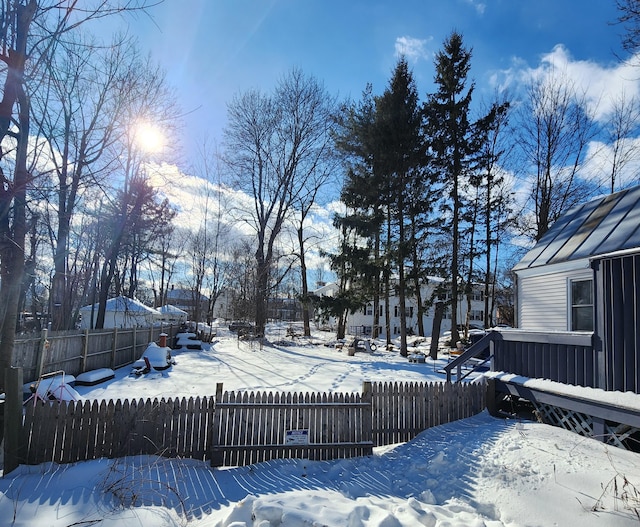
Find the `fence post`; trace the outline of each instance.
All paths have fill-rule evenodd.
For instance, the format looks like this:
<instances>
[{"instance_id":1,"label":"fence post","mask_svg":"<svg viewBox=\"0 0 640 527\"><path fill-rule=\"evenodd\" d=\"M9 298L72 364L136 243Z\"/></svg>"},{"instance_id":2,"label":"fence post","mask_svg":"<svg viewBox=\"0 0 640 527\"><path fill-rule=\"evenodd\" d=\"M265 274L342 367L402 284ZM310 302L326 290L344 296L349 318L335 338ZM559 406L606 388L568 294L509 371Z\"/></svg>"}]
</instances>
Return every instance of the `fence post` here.
<instances>
[{"instance_id":1,"label":"fence post","mask_svg":"<svg viewBox=\"0 0 640 527\"><path fill-rule=\"evenodd\" d=\"M492 378L487 378L486 381L486 406L488 411L490 415L494 417L498 417L499 410L498 405L496 389L496 381Z\"/></svg>"},{"instance_id":2,"label":"fence post","mask_svg":"<svg viewBox=\"0 0 640 527\"><path fill-rule=\"evenodd\" d=\"M372 441L373 435L373 417L372 394L372 385L371 381L363 381L361 402L368 404L368 409L365 409L362 420L362 436L361 441Z\"/></svg>"},{"instance_id":3,"label":"fence post","mask_svg":"<svg viewBox=\"0 0 640 527\"><path fill-rule=\"evenodd\" d=\"M133 326L132 339L133 339L132 346L132 355L134 362L138 356L137 351L137 331L136 326Z\"/></svg>"},{"instance_id":4,"label":"fence post","mask_svg":"<svg viewBox=\"0 0 640 527\"><path fill-rule=\"evenodd\" d=\"M83 341L82 364L82 372L85 372L87 367L88 344L89 336L89 329L85 329L83 337Z\"/></svg>"},{"instance_id":5,"label":"fence post","mask_svg":"<svg viewBox=\"0 0 640 527\"><path fill-rule=\"evenodd\" d=\"M216 383L216 390L211 438L209 448L210 467L215 467L222 466L224 462L224 452L218 448L221 437L221 414L220 403L222 402L223 394L223 383Z\"/></svg>"},{"instance_id":6,"label":"fence post","mask_svg":"<svg viewBox=\"0 0 640 527\"><path fill-rule=\"evenodd\" d=\"M23 399L22 387L23 385L23 369L19 367L11 367L5 369L5 383L6 389L4 407L4 475L9 473L19 466L21 459L21 443Z\"/></svg>"},{"instance_id":7,"label":"fence post","mask_svg":"<svg viewBox=\"0 0 640 527\"><path fill-rule=\"evenodd\" d=\"M117 327L114 327L113 334L112 346L111 365L111 369L115 370L116 366L115 365L116 356L117 344L118 331Z\"/></svg>"},{"instance_id":8,"label":"fence post","mask_svg":"<svg viewBox=\"0 0 640 527\"><path fill-rule=\"evenodd\" d=\"M45 357L45 353L48 348L47 344L48 342L47 338L48 334L48 330L46 328L41 331L41 337L39 342L38 355L38 359L36 365L36 369L35 374L36 380L40 378L42 374L44 367Z\"/></svg>"}]
</instances>

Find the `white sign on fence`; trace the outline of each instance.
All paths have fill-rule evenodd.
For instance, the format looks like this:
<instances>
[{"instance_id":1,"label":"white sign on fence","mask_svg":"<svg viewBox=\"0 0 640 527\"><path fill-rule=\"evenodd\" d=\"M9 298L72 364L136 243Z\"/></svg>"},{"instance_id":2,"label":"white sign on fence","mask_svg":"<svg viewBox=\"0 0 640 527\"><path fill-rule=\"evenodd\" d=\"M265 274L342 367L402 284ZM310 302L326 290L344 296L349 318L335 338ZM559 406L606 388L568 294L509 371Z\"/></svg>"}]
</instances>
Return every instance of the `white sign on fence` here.
<instances>
[{"instance_id":1,"label":"white sign on fence","mask_svg":"<svg viewBox=\"0 0 640 527\"><path fill-rule=\"evenodd\" d=\"M305 445L309 443L308 438L308 429L303 429L301 430L287 430L286 433L285 444L290 445Z\"/></svg>"}]
</instances>

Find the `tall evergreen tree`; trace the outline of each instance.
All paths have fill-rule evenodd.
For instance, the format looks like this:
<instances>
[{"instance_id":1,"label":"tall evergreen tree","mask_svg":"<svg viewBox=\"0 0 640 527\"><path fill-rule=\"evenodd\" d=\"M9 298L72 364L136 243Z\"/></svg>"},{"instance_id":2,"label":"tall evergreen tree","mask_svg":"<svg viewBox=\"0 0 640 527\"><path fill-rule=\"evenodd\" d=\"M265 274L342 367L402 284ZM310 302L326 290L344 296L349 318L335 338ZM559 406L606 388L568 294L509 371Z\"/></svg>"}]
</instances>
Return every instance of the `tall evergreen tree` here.
<instances>
[{"instance_id":1,"label":"tall evergreen tree","mask_svg":"<svg viewBox=\"0 0 640 527\"><path fill-rule=\"evenodd\" d=\"M467 77L471 64L471 50L464 47L462 35L454 31L444 42L443 50L437 53L435 61L436 68L435 81L438 90L429 96L425 108L425 133L428 138L433 155L432 162L435 169L441 172L446 185L448 199L443 200L444 213L449 220L447 227L452 239L450 270L451 314L451 332L452 344L459 339L458 330L457 310L460 290L459 283L460 276L459 263L462 204L462 198L473 154L474 145L471 123L469 119L473 88L473 84L469 85Z\"/></svg>"},{"instance_id":2,"label":"tall evergreen tree","mask_svg":"<svg viewBox=\"0 0 640 527\"><path fill-rule=\"evenodd\" d=\"M406 293L408 288L406 268L412 242L407 213L413 182L419 185L423 155L423 143L421 125L422 116L418 101L417 89L406 60L403 56L397 64L387 89L376 101L376 121L377 135L380 141L380 168L388 189L386 208L389 220L388 230L390 243L388 249L390 258L394 260L394 267L398 276L397 288L399 303L400 329L400 352L403 356L407 355Z\"/></svg>"},{"instance_id":3,"label":"tall evergreen tree","mask_svg":"<svg viewBox=\"0 0 640 527\"><path fill-rule=\"evenodd\" d=\"M369 299L373 299L373 309L374 317L372 331L374 339L378 336L380 308L380 291L381 275L387 262L381 255L381 236L384 219L380 190L383 186L379 165L379 145L375 128L376 116L375 99L372 94L372 88L369 84L363 93L362 100L358 103L347 107L341 116L339 129L336 138L336 145L344 160L346 172L340 199L348 207L344 215L337 215L334 221L336 227L342 230L343 241L349 238L348 232L358 238L360 246L365 246L367 250L353 250L353 245L345 241L342 245L340 253L351 258L357 257L363 260L359 262L351 261L349 266L352 278L339 283L345 287L354 287L355 268L368 275L358 286L367 288L370 294ZM345 267L336 254L333 267L343 277ZM357 297L356 303L360 301L360 292L353 291L348 292L341 289L341 295Z\"/></svg>"}]
</instances>

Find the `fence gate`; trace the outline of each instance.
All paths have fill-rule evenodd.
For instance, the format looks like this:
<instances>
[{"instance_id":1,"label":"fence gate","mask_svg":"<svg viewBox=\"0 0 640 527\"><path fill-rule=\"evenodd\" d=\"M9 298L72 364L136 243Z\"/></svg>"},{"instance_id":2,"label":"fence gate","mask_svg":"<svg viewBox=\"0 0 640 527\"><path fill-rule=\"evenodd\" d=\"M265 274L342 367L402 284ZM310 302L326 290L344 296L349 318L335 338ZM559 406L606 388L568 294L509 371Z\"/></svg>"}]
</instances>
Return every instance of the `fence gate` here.
<instances>
[{"instance_id":1,"label":"fence gate","mask_svg":"<svg viewBox=\"0 0 640 527\"><path fill-rule=\"evenodd\" d=\"M371 389L362 394L279 393L229 392L222 393L219 385L216 401L211 452L211 466L233 466L246 465L278 458L302 458L314 460L323 460L368 455L372 453L371 428Z\"/></svg>"}]
</instances>

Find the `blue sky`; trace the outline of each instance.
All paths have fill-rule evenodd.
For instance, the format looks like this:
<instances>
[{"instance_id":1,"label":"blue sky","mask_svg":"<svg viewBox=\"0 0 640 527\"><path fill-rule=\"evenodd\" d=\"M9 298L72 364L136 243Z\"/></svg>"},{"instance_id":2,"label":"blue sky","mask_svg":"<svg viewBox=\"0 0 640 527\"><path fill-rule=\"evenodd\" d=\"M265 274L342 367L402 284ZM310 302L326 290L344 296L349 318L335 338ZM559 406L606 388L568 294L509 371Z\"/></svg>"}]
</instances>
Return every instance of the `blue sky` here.
<instances>
[{"instance_id":1,"label":"blue sky","mask_svg":"<svg viewBox=\"0 0 640 527\"><path fill-rule=\"evenodd\" d=\"M271 91L279 77L295 66L320 79L332 94L358 99L369 81L377 94L383 92L401 49L407 54L422 98L433 89L433 54L441 49L443 41L454 29L462 33L467 46L473 49L471 77L476 82L476 97L489 99L494 90L491 81L496 72L522 68L536 68L544 57L561 44L569 61L584 61L614 68L620 48L622 26L612 24L618 16L614 0L406 0L402 1L354 0L167 0L150 11L151 19L136 17L129 29L167 72L169 81L179 95L179 103L186 114L184 144L201 142L205 134L219 141L226 118L226 105L235 94L253 88Z\"/></svg>"}]
</instances>

